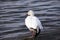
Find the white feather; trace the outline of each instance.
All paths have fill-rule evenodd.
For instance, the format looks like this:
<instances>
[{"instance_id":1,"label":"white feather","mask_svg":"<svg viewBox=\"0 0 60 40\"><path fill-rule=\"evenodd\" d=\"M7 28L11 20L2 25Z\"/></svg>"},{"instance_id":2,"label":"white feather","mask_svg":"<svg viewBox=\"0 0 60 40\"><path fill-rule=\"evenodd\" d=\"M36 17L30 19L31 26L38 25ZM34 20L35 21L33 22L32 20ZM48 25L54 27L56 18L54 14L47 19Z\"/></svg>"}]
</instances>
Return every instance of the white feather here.
<instances>
[{"instance_id":1,"label":"white feather","mask_svg":"<svg viewBox=\"0 0 60 40\"><path fill-rule=\"evenodd\" d=\"M27 17L25 20L25 24L29 30L31 28L36 29L43 29L42 25L40 21L36 16L33 15L31 16L32 15L28 16ZM27 12L29 13L31 11ZM33 12L33 11L32 10L32 12ZM31 14L32 13L30 13L30 14Z\"/></svg>"}]
</instances>

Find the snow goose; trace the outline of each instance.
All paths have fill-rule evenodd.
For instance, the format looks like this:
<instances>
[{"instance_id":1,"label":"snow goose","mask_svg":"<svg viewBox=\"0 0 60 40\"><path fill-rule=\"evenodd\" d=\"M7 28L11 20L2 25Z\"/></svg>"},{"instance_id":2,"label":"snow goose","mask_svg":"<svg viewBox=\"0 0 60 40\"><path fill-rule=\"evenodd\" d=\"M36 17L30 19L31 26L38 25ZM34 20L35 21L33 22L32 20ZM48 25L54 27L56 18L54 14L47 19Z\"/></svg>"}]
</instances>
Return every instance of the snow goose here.
<instances>
[{"instance_id":1,"label":"snow goose","mask_svg":"<svg viewBox=\"0 0 60 40\"><path fill-rule=\"evenodd\" d=\"M31 10L29 10L27 14L28 14L28 15L25 20L25 24L27 28L31 31L32 35L32 37L36 37L40 32L42 28L43 30L43 28L39 19L35 16L34 17L34 12Z\"/></svg>"}]
</instances>

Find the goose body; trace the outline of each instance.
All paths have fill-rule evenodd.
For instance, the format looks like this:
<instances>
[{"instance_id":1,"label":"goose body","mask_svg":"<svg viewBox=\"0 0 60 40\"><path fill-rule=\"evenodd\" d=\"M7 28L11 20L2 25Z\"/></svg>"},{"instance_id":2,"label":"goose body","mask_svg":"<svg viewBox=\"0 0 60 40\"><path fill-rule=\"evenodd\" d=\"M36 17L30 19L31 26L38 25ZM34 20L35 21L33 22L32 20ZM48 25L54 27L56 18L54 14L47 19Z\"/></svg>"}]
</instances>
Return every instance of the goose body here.
<instances>
[{"instance_id":1,"label":"goose body","mask_svg":"<svg viewBox=\"0 0 60 40\"><path fill-rule=\"evenodd\" d=\"M33 11L31 9L29 12L28 10L28 15L25 20L25 24L30 31L34 31L32 32L35 36L37 32L38 34L39 32L39 30L43 29L43 28L39 19L35 16L34 15Z\"/></svg>"}]
</instances>

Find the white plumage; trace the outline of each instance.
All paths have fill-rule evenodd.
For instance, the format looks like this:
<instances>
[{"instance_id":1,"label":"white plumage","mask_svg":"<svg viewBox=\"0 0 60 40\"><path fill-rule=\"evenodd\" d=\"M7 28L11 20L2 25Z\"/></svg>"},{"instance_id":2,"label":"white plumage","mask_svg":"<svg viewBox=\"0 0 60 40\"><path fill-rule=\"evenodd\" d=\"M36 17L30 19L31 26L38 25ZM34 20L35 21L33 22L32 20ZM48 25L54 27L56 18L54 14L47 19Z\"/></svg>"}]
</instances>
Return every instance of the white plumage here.
<instances>
[{"instance_id":1,"label":"white plumage","mask_svg":"<svg viewBox=\"0 0 60 40\"><path fill-rule=\"evenodd\" d=\"M28 15L25 20L25 24L30 31L30 28L37 29L38 31L36 32L40 31L38 29L43 29L43 28L39 19L35 16L34 17L34 12L31 10L29 10L27 14L28 14Z\"/></svg>"},{"instance_id":2,"label":"white plumage","mask_svg":"<svg viewBox=\"0 0 60 40\"><path fill-rule=\"evenodd\" d=\"M39 19L35 16L34 17L34 12L31 10L29 10L27 14L28 14L28 15L25 20L25 24L27 27L32 33L32 36L34 36L38 34L39 33L39 29L42 30L40 29L44 29L43 28ZM33 28L33 30L30 29ZM36 32L36 30L37 30L37 31ZM32 31L33 31L34 32L32 32Z\"/></svg>"}]
</instances>

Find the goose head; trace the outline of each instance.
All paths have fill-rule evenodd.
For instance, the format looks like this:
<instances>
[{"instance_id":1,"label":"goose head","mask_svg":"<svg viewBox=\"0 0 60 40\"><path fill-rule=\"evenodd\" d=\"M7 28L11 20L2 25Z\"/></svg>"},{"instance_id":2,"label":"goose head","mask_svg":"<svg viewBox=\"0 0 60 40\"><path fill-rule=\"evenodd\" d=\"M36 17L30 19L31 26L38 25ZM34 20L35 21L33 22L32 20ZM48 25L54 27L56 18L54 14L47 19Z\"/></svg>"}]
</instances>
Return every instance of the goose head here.
<instances>
[{"instance_id":1,"label":"goose head","mask_svg":"<svg viewBox=\"0 0 60 40\"><path fill-rule=\"evenodd\" d=\"M34 12L31 10L29 10L27 14L29 16L34 16Z\"/></svg>"}]
</instances>

